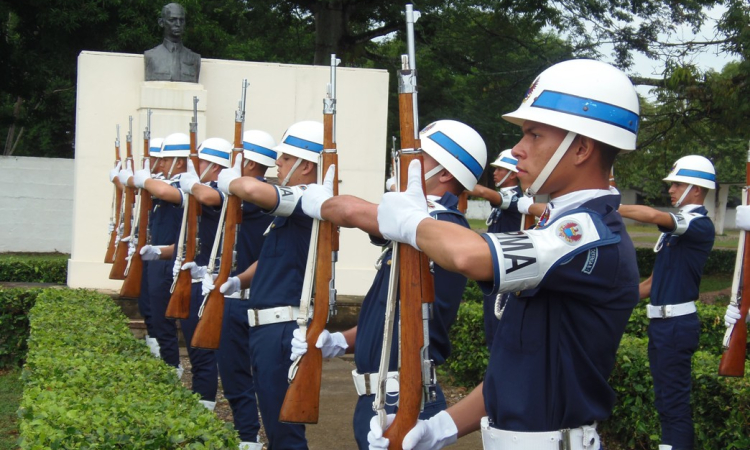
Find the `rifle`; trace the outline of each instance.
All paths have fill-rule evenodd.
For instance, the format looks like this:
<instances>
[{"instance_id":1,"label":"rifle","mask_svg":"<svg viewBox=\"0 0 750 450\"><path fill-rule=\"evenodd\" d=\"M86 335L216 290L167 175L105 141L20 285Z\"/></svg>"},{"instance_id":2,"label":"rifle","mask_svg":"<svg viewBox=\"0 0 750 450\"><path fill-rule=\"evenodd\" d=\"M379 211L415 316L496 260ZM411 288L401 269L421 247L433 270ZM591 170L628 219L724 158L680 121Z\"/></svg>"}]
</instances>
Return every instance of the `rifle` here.
<instances>
[{"instance_id":1,"label":"rifle","mask_svg":"<svg viewBox=\"0 0 750 450\"><path fill-rule=\"evenodd\" d=\"M114 219L110 218L110 222L114 225L114 229L110 233L110 237L104 260L105 263L113 263L117 237L118 232L121 219L121 211L123 199L123 194L122 190L115 187L113 195L113 203L112 207L114 211L113 213ZM117 126L117 134L115 142L115 166L122 163L120 155L120 142L119 123Z\"/></svg>"},{"instance_id":2,"label":"rifle","mask_svg":"<svg viewBox=\"0 0 750 450\"><path fill-rule=\"evenodd\" d=\"M335 264L337 260L339 239L338 227L330 222L317 220L318 239L311 239L311 253L314 249L315 306L312 319L308 326L307 319L310 303L310 297L304 289L301 301L300 312L297 322L303 332L306 330L306 341L311 344L305 354L295 360L290 368L288 380L290 384L287 390L280 412L279 418L280 422L314 424L318 422L322 367L322 351L314 345L324 329L330 315L336 315ZM335 164L338 172L338 159L335 136L336 92L336 68L340 61L335 54L331 54L330 81L327 87L327 94L324 100L324 148L321 163L318 167L318 180L322 181L331 164ZM334 195L338 195L338 173L335 174L333 186ZM313 275L306 273L306 279ZM328 303L328 308L323 307Z\"/></svg>"},{"instance_id":3,"label":"rifle","mask_svg":"<svg viewBox=\"0 0 750 450\"><path fill-rule=\"evenodd\" d=\"M220 268L214 283L217 288L212 290L205 298L200 319L196 327L191 344L194 348L211 349L218 349L220 341L224 307L224 295L218 287L227 281L232 271L234 264L234 251L238 229L242 220L241 200L236 195L228 195L225 199L223 220L224 224ZM237 160L242 158L243 146L242 138L245 114L245 104L247 88L247 79L243 79L242 86L242 92L235 118L234 147L232 151L231 165L234 166ZM217 232L216 240L220 237Z\"/></svg>"},{"instance_id":4,"label":"rifle","mask_svg":"<svg viewBox=\"0 0 750 450\"><path fill-rule=\"evenodd\" d=\"M127 263L129 241L120 240L115 251L113 264L109 277L111 279L124 280ZM125 199L123 203L123 220L124 224L123 237L127 236L132 239L132 230L133 208L135 201L135 187L122 186L125 192ZM129 130L126 139L126 146L127 152L126 163L126 167L133 168L132 139L132 116L129 116Z\"/></svg>"},{"instance_id":5,"label":"rifle","mask_svg":"<svg viewBox=\"0 0 750 450\"><path fill-rule=\"evenodd\" d=\"M198 230L201 212L201 205L193 195L187 195L187 206L183 214L183 223L178 244L176 257L180 266L185 263L193 262L199 251L198 236ZM187 319L189 315L192 283L192 278L189 270L180 270L171 287L171 297L164 316L173 319ZM198 96L193 97L193 119L190 125L190 158L197 172L200 166L197 150L197 110Z\"/></svg>"},{"instance_id":6,"label":"rifle","mask_svg":"<svg viewBox=\"0 0 750 450\"><path fill-rule=\"evenodd\" d=\"M120 297L131 298L138 298L140 294L143 269L143 261L140 252L143 246L149 242L149 217L153 202L150 192L144 188L139 189L138 226L136 230L137 242L135 247L135 251L130 257L127 264L125 272L125 279L120 291ZM148 108L147 113L147 125L144 131L144 147L142 161L142 168L150 171L150 124L152 111Z\"/></svg>"},{"instance_id":7,"label":"rifle","mask_svg":"<svg viewBox=\"0 0 750 450\"><path fill-rule=\"evenodd\" d=\"M727 328L723 342L724 352L721 357L718 374L721 376L744 377L747 341L747 329L746 318L750 309L750 242L747 238L747 231L741 231L739 237L730 304L740 309L740 317L735 324ZM747 155L746 178L746 186L743 190L743 206L747 206L750 201L750 148Z\"/></svg>"},{"instance_id":8,"label":"rifle","mask_svg":"<svg viewBox=\"0 0 750 450\"><path fill-rule=\"evenodd\" d=\"M433 399L435 394L435 379L434 364L429 360L427 351L429 340L427 326L434 297L434 283L427 256L409 245L394 245L393 253L398 252L400 305L399 403L397 412L392 424L385 431L383 436L390 440L389 449L401 449L403 439L416 423L424 401ZM414 12L412 4L406 4L407 39L408 55L402 55L402 67L399 73L399 107L401 142L401 150L399 156L399 191L406 190L409 164L416 159L423 161L418 128L416 67L413 24L419 17L419 12ZM383 375L387 370L389 359L380 359L379 395L385 392L386 379ZM381 408L378 412L382 425L385 418L384 412ZM384 342L383 347L390 346L390 342ZM422 184L424 190L424 172ZM392 336L385 336L389 341Z\"/></svg>"}]
</instances>

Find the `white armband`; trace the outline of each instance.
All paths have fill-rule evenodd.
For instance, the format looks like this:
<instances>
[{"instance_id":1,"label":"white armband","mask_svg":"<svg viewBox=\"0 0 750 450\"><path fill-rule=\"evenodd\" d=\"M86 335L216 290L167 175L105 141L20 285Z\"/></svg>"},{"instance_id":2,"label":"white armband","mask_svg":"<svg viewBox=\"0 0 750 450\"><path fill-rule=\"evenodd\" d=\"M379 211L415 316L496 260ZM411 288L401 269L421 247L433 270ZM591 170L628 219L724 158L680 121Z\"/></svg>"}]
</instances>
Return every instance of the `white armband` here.
<instances>
[{"instance_id":1,"label":"white armband","mask_svg":"<svg viewBox=\"0 0 750 450\"><path fill-rule=\"evenodd\" d=\"M544 228L508 233L495 233L483 235L490 245L494 260L494 281L493 294L525 290L538 286L551 269L570 260L575 256L591 248L620 242L620 236L613 233L602 221L600 215L587 212L579 212L562 216Z\"/></svg>"},{"instance_id":2,"label":"white armband","mask_svg":"<svg viewBox=\"0 0 750 450\"><path fill-rule=\"evenodd\" d=\"M670 233L673 235L679 236L683 234L688 230L690 222L695 219L705 217L704 215L696 213L690 212L679 212L675 214L670 214L673 218L675 225L675 229Z\"/></svg>"},{"instance_id":3,"label":"white armband","mask_svg":"<svg viewBox=\"0 0 750 450\"><path fill-rule=\"evenodd\" d=\"M274 186L277 192L277 204L275 208L269 212L276 216L288 217L292 214L301 198L306 186Z\"/></svg>"}]
</instances>

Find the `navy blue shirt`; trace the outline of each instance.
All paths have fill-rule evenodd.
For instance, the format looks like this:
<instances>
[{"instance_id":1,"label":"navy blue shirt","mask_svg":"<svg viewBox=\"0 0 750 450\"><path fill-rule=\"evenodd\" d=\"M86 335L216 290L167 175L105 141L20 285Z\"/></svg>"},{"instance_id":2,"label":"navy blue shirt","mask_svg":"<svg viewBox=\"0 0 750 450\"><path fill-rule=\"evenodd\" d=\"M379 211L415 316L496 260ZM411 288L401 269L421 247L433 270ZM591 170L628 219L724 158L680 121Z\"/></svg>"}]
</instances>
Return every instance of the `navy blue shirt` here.
<instances>
[{"instance_id":1,"label":"navy blue shirt","mask_svg":"<svg viewBox=\"0 0 750 450\"><path fill-rule=\"evenodd\" d=\"M183 209L181 204L176 204L162 200L157 198L153 198L153 207L149 222L150 234L151 236L150 245L171 245L176 243L176 239L181 225ZM178 183L169 183L173 186Z\"/></svg>"},{"instance_id":2,"label":"navy blue shirt","mask_svg":"<svg viewBox=\"0 0 750 450\"><path fill-rule=\"evenodd\" d=\"M520 187L514 187L515 196L507 209L503 210L498 206L493 207L487 222L488 224L488 233L499 233L515 231L519 231L521 228L521 221L522 215L518 210L518 199L522 194Z\"/></svg>"},{"instance_id":3,"label":"navy blue shirt","mask_svg":"<svg viewBox=\"0 0 750 450\"><path fill-rule=\"evenodd\" d=\"M391 249L386 249L387 253L370 289L364 298L358 321L358 326L355 345L355 361L358 373L378 373L380 363L390 270ZM437 364L442 364L450 354L451 350L448 333L450 327L455 320L467 279L459 274L447 271L434 263L435 301L433 305L433 317L429 324L429 356ZM468 228L468 223L463 215L457 210L458 198L451 193L447 193L437 202L449 209L430 213L439 220L455 223ZM398 326L394 323L394 333L392 341L391 358L388 371L398 370ZM398 310L394 317L398 318Z\"/></svg>"},{"instance_id":4,"label":"navy blue shirt","mask_svg":"<svg viewBox=\"0 0 750 450\"><path fill-rule=\"evenodd\" d=\"M264 239L263 234L273 220L273 216L265 213L261 208L254 204L249 202L243 201L242 206L242 222L237 240L236 270L232 275L243 272L245 270L258 259L263 245ZM260 180L265 181L261 176Z\"/></svg>"},{"instance_id":5,"label":"navy blue shirt","mask_svg":"<svg viewBox=\"0 0 750 450\"><path fill-rule=\"evenodd\" d=\"M574 211L589 210L601 214L604 225L621 238L618 243L591 248L552 268L536 288L510 294L491 347L489 364L485 375L483 391L486 411L493 426L501 429L526 432L550 431L577 427L609 418L616 396L607 381L614 365L617 348L630 315L639 300L639 279L634 248L618 212L620 195L607 195L588 201ZM557 224L564 215L546 226Z\"/></svg>"},{"instance_id":6,"label":"navy blue shirt","mask_svg":"<svg viewBox=\"0 0 750 450\"><path fill-rule=\"evenodd\" d=\"M207 266L209 262L212 250L217 233L217 229L221 213L221 206L215 206L201 205L201 213L198 231L199 246L198 253L195 257L195 263L199 266ZM208 184L208 186L215 189L220 195L223 201L223 194L217 188L217 183L213 181ZM217 258L215 269L219 268L220 263ZM219 252L222 250L219 247Z\"/></svg>"},{"instance_id":7,"label":"navy blue shirt","mask_svg":"<svg viewBox=\"0 0 750 450\"><path fill-rule=\"evenodd\" d=\"M311 235L312 219L303 213L299 200L293 212L289 217L278 216L273 219L270 232L266 237L262 247L252 285L250 297L250 308L257 309L262 309L280 306L299 306Z\"/></svg>"},{"instance_id":8,"label":"navy blue shirt","mask_svg":"<svg viewBox=\"0 0 750 450\"><path fill-rule=\"evenodd\" d=\"M704 265L713 246L715 235L713 222L706 216L707 210L701 206L690 211L704 216L695 218L689 222L687 230L681 235L672 234L673 230L658 228L665 234L661 239L662 246L657 254L654 268L650 298L650 303L657 306L684 303L698 299L700 282Z\"/></svg>"}]
</instances>

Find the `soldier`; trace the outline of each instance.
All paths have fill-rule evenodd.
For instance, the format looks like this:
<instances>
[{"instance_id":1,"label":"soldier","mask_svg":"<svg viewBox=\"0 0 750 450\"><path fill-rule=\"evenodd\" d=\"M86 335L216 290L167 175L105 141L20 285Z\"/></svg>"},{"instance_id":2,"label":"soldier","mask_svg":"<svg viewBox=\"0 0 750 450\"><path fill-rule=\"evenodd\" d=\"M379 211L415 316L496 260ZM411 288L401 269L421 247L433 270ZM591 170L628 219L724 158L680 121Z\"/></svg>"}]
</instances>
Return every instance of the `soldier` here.
<instances>
[{"instance_id":1,"label":"soldier","mask_svg":"<svg viewBox=\"0 0 750 450\"><path fill-rule=\"evenodd\" d=\"M698 299L702 271L713 245L715 233L713 223L707 216L707 210L703 205L709 190L715 189L715 171L712 163L703 156L692 155L679 158L664 181L670 183L669 193L673 207L680 208L676 214L660 211L643 205L622 205L618 210L623 217L657 225L662 233L654 248L657 255L652 275L640 284L640 299L651 297L647 307L649 344L648 349L650 368L654 383L655 405L661 422L662 438L661 450L692 450L694 446L694 430L690 403L691 385L691 358L699 346L700 324L694 300Z\"/></svg>"},{"instance_id":2,"label":"soldier","mask_svg":"<svg viewBox=\"0 0 750 450\"><path fill-rule=\"evenodd\" d=\"M234 425L241 439L240 450L263 450L258 435L260 427L249 349L249 336L247 291L241 291L237 280L236 288L225 292L225 299L220 345L216 353L216 357L224 395L232 409ZM242 221L237 239L236 267L243 270L257 261L264 239L264 233L272 221L272 217L261 210L257 205L247 202L242 202ZM268 168L275 164L276 153L273 149L277 144L270 134L259 130L248 130L243 133L243 162L242 175L266 183L265 174ZM224 197L223 193L206 185L197 184L193 181L187 180L182 188L196 196L203 205L220 206ZM193 262L181 266L183 270L190 269L193 277L197 279L204 279L202 295L207 295L213 287L213 277L206 277L206 268Z\"/></svg>"},{"instance_id":3,"label":"soldier","mask_svg":"<svg viewBox=\"0 0 750 450\"><path fill-rule=\"evenodd\" d=\"M634 150L639 119L639 99L628 77L614 66L591 60L571 60L549 67L533 82L518 110L502 117L522 128L523 136L513 149L521 185L530 194L549 194L551 199L537 229L508 234L492 233L481 235L446 222L430 220L418 180L419 163L411 164L409 189L402 193L386 193L378 209L378 225L383 236L421 249L440 266L478 280L486 293L512 292L498 312L501 317L492 345L484 382L459 403L425 421L421 419L403 440L403 448L441 449L463 435L481 428L485 449L514 448L592 450L601 448L595 423L610 416L616 396L607 381L613 367L617 348L633 308L638 303L638 274L634 247L617 212L621 196L609 190L609 173L617 152ZM377 419L371 421L370 448L386 448L388 443Z\"/></svg>"},{"instance_id":4,"label":"soldier","mask_svg":"<svg viewBox=\"0 0 750 450\"><path fill-rule=\"evenodd\" d=\"M257 262L235 278L231 278L219 288L226 293L239 281L242 288L247 288L253 281L248 304L250 356L255 385L263 387L256 392L258 405L269 442L269 450L278 449L290 450L307 448L304 425L280 423L278 418L288 385L287 377L290 361L292 332L298 327L296 323L312 228L312 220L302 212L300 200L306 184L317 182L317 167L323 147L323 124L315 121L302 121L291 125L284 134L281 143L273 149L279 153L277 161L278 177L283 180L280 186L275 186L250 177L241 177L240 168L236 166L221 173L219 177L219 189L256 205L274 216Z\"/></svg>"},{"instance_id":5,"label":"soldier","mask_svg":"<svg viewBox=\"0 0 750 450\"><path fill-rule=\"evenodd\" d=\"M376 265L378 272L363 302L357 326L342 333L323 331L315 345L321 349L324 359L354 352L356 368L352 373L356 390L359 396L353 419L354 432L359 448L366 448L370 419L374 416L373 405L383 342L383 329L390 276L391 244L382 238L377 226L377 205L356 197L340 195L332 198L332 177L327 177L325 185L309 185L302 198L303 211L314 218L330 221L339 226L359 228L369 234L373 244L383 247L383 252ZM479 134L469 126L453 120L439 120L427 126L420 133L426 169L425 181L430 216L440 221L447 221L468 229L469 223L458 209L458 196L466 189L472 189L485 166L487 157L485 143ZM467 278L457 273L449 272L436 264L434 268L435 297L433 316L429 326L429 357L438 365L444 363L450 353L449 330L455 320ZM448 407L439 384L436 388L436 400L425 404L420 417L425 419L433 416ZM292 359L306 352L308 344L298 328L294 333ZM398 330L394 328L393 347L389 364L389 376L393 377L398 369ZM398 398L398 384L395 379L389 384L387 412L394 412L397 408L393 406ZM437 139L436 135L448 138Z\"/></svg>"}]
</instances>

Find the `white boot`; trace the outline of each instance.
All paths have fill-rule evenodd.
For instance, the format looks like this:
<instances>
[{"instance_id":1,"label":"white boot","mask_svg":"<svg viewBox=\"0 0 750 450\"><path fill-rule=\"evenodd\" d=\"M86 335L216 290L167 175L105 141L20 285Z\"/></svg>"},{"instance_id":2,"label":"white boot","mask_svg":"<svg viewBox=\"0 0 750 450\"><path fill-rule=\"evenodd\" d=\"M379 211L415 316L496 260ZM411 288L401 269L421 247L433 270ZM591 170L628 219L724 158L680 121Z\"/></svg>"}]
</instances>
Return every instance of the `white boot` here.
<instances>
[{"instance_id":1,"label":"white boot","mask_svg":"<svg viewBox=\"0 0 750 450\"><path fill-rule=\"evenodd\" d=\"M213 401L200 400L200 402L204 407L210 411L214 411L216 403L217 402Z\"/></svg>"},{"instance_id":2,"label":"white boot","mask_svg":"<svg viewBox=\"0 0 750 450\"><path fill-rule=\"evenodd\" d=\"M239 445L239 450L263 450L263 444L259 442L241 442Z\"/></svg>"},{"instance_id":3,"label":"white boot","mask_svg":"<svg viewBox=\"0 0 750 450\"><path fill-rule=\"evenodd\" d=\"M180 381L182 377L184 371L184 367L180 364L175 368L176 375L179 382Z\"/></svg>"},{"instance_id":4,"label":"white boot","mask_svg":"<svg viewBox=\"0 0 750 450\"><path fill-rule=\"evenodd\" d=\"M670 445L659 445L659 450L672 450L672 446Z\"/></svg>"},{"instance_id":5,"label":"white boot","mask_svg":"<svg viewBox=\"0 0 750 450\"><path fill-rule=\"evenodd\" d=\"M160 347L158 341L154 338L147 336L146 337L146 342L152 354L153 355L158 358L160 357Z\"/></svg>"}]
</instances>

